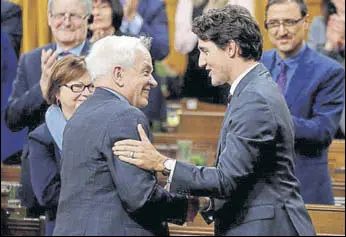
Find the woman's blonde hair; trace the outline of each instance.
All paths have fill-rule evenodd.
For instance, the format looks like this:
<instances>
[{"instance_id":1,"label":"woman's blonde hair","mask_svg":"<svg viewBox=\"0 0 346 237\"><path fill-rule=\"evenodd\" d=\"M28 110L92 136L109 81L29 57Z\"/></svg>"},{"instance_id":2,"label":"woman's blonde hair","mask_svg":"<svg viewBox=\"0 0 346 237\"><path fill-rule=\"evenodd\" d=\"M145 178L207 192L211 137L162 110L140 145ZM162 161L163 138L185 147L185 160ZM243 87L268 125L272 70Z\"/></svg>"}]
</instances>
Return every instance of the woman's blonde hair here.
<instances>
[{"instance_id":1,"label":"woman's blonde hair","mask_svg":"<svg viewBox=\"0 0 346 237\"><path fill-rule=\"evenodd\" d=\"M85 75L88 71L86 67L85 57L79 57L71 55L68 55L57 61L53 65L50 74L48 78L49 83L47 93L45 98L48 104L57 104L56 96L59 91L60 87L76 79L80 78Z\"/></svg>"}]
</instances>

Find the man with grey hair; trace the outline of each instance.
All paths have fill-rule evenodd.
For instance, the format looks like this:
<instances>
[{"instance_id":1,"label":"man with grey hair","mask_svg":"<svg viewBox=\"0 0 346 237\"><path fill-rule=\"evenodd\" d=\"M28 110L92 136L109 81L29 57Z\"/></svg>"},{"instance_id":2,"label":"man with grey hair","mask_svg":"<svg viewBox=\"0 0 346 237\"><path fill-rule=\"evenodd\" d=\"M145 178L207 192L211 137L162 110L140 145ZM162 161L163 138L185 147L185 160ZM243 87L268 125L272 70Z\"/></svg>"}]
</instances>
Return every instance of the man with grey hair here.
<instances>
[{"instance_id":1,"label":"man with grey hair","mask_svg":"<svg viewBox=\"0 0 346 237\"><path fill-rule=\"evenodd\" d=\"M168 235L168 229L165 221L172 220L183 222L186 218L186 214L189 203L185 195L171 194L159 186L154 172L149 172L123 162L118 159L114 159L111 148L114 142L127 138L138 139L137 124L143 124L147 134L149 130L148 120L140 109L147 105L150 90L158 85L152 76L153 67L151 55L145 45L148 40L125 36L108 36L96 42L86 60L88 69L94 81L96 89L93 96L83 103L68 122L65 128L63 140L61 176L61 187L57 217L54 235L146 235Z\"/></svg>"},{"instance_id":2,"label":"man with grey hair","mask_svg":"<svg viewBox=\"0 0 346 237\"><path fill-rule=\"evenodd\" d=\"M13 88L6 108L5 119L7 125L11 131L18 131L28 127L28 132L30 132L40 125L44 120L44 115L48 107L44 98L47 88L48 83L47 76L53 63L56 59L68 54L73 54L77 56L86 55L90 46L86 40L88 23L88 17L91 13L91 0L49 0L48 7L48 22L56 42L41 47L21 55L16 77L13 84ZM37 217L43 212L37 213L38 205L31 186L29 165L27 159L29 151L25 144L21 160L21 182L22 186L20 193L22 204L28 208L28 217Z\"/></svg>"}]
</instances>

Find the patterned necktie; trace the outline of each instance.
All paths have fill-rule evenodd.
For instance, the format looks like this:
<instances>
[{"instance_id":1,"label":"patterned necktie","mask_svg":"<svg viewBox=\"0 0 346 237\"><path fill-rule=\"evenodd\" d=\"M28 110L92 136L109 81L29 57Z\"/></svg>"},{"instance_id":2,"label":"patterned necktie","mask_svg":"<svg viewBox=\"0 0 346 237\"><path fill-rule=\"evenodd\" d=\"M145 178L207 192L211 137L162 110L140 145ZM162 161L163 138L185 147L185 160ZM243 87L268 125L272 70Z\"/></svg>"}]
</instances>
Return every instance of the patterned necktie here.
<instances>
[{"instance_id":1,"label":"patterned necktie","mask_svg":"<svg viewBox=\"0 0 346 237\"><path fill-rule=\"evenodd\" d=\"M58 54L60 55L58 56L63 57L67 55L68 55L72 54L68 51L64 51Z\"/></svg>"},{"instance_id":2,"label":"patterned necktie","mask_svg":"<svg viewBox=\"0 0 346 237\"><path fill-rule=\"evenodd\" d=\"M280 67L280 72L278 76L277 83L279 87L280 87L283 94L285 93L286 81L287 81L286 76L286 71L287 65L283 62L285 61L282 61L279 63Z\"/></svg>"}]
</instances>

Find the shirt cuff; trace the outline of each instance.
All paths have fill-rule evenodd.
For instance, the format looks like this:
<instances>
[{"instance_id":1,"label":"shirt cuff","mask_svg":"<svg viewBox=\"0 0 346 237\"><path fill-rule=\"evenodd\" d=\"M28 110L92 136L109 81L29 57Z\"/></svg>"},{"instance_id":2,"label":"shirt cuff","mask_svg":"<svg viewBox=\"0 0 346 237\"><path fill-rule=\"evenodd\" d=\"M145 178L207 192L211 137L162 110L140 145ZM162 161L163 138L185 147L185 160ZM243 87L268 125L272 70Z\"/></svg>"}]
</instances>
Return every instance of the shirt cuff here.
<instances>
[{"instance_id":1,"label":"shirt cuff","mask_svg":"<svg viewBox=\"0 0 346 237\"><path fill-rule=\"evenodd\" d=\"M168 191L170 191L170 185L172 181L173 177L174 169L175 171L176 163L178 161L174 160L173 161L173 166L171 171L170 172L167 182Z\"/></svg>"},{"instance_id":2,"label":"shirt cuff","mask_svg":"<svg viewBox=\"0 0 346 237\"><path fill-rule=\"evenodd\" d=\"M142 27L143 23L144 22L142 17L137 13L133 20L132 21L128 23L129 33L134 34L132 35L137 35L139 34Z\"/></svg>"}]
</instances>

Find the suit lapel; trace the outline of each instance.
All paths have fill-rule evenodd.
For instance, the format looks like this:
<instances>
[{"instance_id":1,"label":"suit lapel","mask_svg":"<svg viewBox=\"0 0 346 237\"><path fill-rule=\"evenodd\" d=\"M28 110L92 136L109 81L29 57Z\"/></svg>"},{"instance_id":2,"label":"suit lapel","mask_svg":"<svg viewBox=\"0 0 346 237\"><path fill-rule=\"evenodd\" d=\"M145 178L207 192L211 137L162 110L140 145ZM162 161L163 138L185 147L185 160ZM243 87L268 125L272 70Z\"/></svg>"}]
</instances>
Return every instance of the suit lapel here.
<instances>
[{"instance_id":1,"label":"suit lapel","mask_svg":"<svg viewBox=\"0 0 346 237\"><path fill-rule=\"evenodd\" d=\"M225 134L227 131L227 127L231 119L231 115L232 105L235 104L238 98L237 98L240 94L246 87L251 81L257 78L262 74L267 72L268 73L269 73L262 63L259 63L256 67L249 72L239 83L235 90L230 103L227 109L220 133L218 142L216 166L218 165L219 160L223 147L222 148L225 138L226 140Z\"/></svg>"},{"instance_id":2,"label":"suit lapel","mask_svg":"<svg viewBox=\"0 0 346 237\"><path fill-rule=\"evenodd\" d=\"M299 65L294 74L288 86L285 96L286 101L289 108L293 105L295 100L299 97L299 95L306 86L310 79L310 75L312 74L312 69L313 61L311 57L310 58L311 49L307 48L300 60Z\"/></svg>"}]
</instances>

